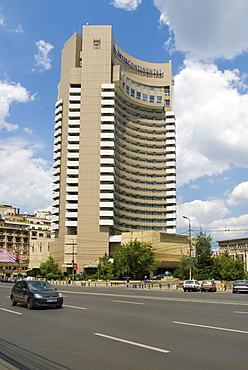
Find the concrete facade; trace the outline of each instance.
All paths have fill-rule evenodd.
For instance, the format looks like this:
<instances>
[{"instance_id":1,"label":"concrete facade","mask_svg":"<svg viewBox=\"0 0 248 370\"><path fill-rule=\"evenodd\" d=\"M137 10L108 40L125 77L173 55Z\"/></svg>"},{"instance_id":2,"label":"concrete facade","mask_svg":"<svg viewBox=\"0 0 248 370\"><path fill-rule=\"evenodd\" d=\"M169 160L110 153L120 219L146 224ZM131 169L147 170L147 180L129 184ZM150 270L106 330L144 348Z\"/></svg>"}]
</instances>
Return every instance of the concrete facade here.
<instances>
[{"instance_id":1,"label":"concrete facade","mask_svg":"<svg viewBox=\"0 0 248 370\"><path fill-rule=\"evenodd\" d=\"M245 270L248 271L248 238L240 238L238 239L233 239L218 241L219 249L219 253L220 255L226 253L224 252L228 252L229 256L234 260L239 259L244 262Z\"/></svg>"},{"instance_id":2,"label":"concrete facade","mask_svg":"<svg viewBox=\"0 0 248 370\"><path fill-rule=\"evenodd\" d=\"M34 267L38 268L41 262L45 262L52 251L52 247L54 239L51 238L51 222L49 212L39 212L39 214L29 215L19 213L19 209L9 206L0 205L0 246L1 254L5 257L2 261L0 256L0 274L7 276L11 276L20 274L25 275L27 270ZM12 258L5 259L8 253ZM12 257L15 254L15 258Z\"/></svg>"},{"instance_id":3,"label":"concrete facade","mask_svg":"<svg viewBox=\"0 0 248 370\"><path fill-rule=\"evenodd\" d=\"M63 271L72 272L73 263L77 264L77 270L84 270L93 261L109 252L110 237L128 230L152 230L175 234L176 230L176 157L175 116L173 110L173 80L171 63L150 63L133 57L121 49L114 39L111 26L94 26L88 25L83 27L82 36L76 33L65 44L62 51L61 77L58 87L58 98L56 104L55 121L53 200L53 228L55 235L55 259Z\"/></svg>"}]
</instances>

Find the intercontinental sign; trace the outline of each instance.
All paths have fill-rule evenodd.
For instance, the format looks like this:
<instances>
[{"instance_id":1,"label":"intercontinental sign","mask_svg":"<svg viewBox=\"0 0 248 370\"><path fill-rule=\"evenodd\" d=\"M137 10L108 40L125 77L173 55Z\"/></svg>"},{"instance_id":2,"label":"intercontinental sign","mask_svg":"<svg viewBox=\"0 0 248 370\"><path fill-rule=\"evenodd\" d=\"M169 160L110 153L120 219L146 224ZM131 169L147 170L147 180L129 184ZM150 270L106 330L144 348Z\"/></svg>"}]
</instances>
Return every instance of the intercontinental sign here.
<instances>
[{"instance_id":1,"label":"intercontinental sign","mask_svg":"<svg viewBox=\"0 0 248 370\"><path fill-rule=\"evenodd\" d=\"M114 45L114 50L118 58L129 67L139 72L152 75L155 76L163 77L164 76L164 72L161 70L145 68L140 66L133 63L125 57L119 52L117 44Z\"/></svg>"}]
</instances>

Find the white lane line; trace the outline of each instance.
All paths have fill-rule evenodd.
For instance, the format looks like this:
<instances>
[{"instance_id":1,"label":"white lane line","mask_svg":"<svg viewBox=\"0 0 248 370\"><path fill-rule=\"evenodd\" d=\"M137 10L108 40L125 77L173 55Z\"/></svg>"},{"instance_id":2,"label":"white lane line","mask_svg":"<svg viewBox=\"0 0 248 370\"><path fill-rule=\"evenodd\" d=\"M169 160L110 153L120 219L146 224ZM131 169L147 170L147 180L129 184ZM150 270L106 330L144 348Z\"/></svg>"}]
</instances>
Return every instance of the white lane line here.
<instances>
[{"instance_id":1,"label":"white lane line","mask_svg":"<svg viewBox=\"0 0 248 370\"><path fill-rule=\"evenodd\" d=\"M87 308L74 306L67 305L63 305L63 307L73 308L76 309L87 310Z\"/></svg>"},{"instance_id":2,"label":"white lane line","mask_svg":"<svg viewBox=\"0 0 248 370\"><path fill-rule=\"evenodd\" d=\"M62 292L72 294L88 295L97 296L121 297L126 298L130 297L132 294L132 298L139 299L152 300L167 301L180 302L185 303L185 302L209 304L231 305L246 306L248 306L248 302L240 301L242 302L232 301L210 301L202 299L196 300L197 299L177 298L173 297L173 298L166 297L162 297L138 295L133 295L133 293L124 294L104 293L94 292L96 293L90 292L80 291L71 291L63 290L63 288L59 290Z\"/></svg>"},{"instance_id":3,"label":"white lane line","mask_svg":"<svg viewBox=\"0 0 248 370\"><path fill-rule=\"evenodd\" d=\"M248 331L239 330L227 328L219 327L204 325L183 322L173 321L174 324L177 324L189 326L200 327L210 329L225 331L241 333L246 334L248 334Z\"/></svg>"},{"instance_id":4,"label":"white lane line","mask_svg":"<svg viewBox=\"0 0 248 370\"><path fill-rule=\"evenodd\" d=\"M141 347L147 349L157 351L157 352L168 353L171 351L163 349L155 347L154 347L139 343L123 339L107 335L99 333L94 333L94 335L102 337L116 341L128 344L135 346Z\"/></svg>"},{"instance_id":5,"label":"white lane line","mask_svg":"<svg viewBox=\"0 0 248 370\"><path fill-rule=\"evenodd\" d=\"M138 305L144 305L144 303L138 302L125 301L113 300L113 302L118 303L135 304Z\"/></svg>"},{"instance_id":6,"label":"white lane line","mask_svg":"<svg viewBox=\"0 0 248 370\"><path fill-rule=\"evenodd\" d=\"M10 310L2 308L0 308L0 310L8 312L19 315L22 315L22 313L17 312Z\"/></svg>"},{"instance_id":7,"label":"white lane line","mask_svg":"<svg viewBox=\"0 0 248 370\"><path fill-rule=\"evenodd\" d=\"M236 311L234 311L234 313L241 314L248 314L248 312Z\"/></svg>"}]
</instances>

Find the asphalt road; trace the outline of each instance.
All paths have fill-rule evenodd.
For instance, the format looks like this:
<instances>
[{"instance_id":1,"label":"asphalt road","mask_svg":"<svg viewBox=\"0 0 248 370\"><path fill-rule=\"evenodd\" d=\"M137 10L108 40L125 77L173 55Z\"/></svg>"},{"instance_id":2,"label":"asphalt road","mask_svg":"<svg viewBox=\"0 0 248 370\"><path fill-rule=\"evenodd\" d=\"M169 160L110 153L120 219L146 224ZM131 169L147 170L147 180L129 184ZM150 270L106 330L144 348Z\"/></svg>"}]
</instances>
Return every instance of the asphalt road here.
<instances>
[{"instance_id":1,"label":"asphalt road","mask_svg":"<svg viewBox=\"0 0 248 370\"><path fill-rule=\"evenodd\" d=\"M248 370L248 294L233 294L229 292L205 293L196 292L136 290L123 287L109 287L97 288L64 286L59 289L64 294L64 305L62 309L41 309L29 310L24 306L19 305L12 307L9 302L10 284L0 283L0 322L1 326L0 353L0 369L45 370L64 369L79 370L84 369L95 370L140 370L152 369L189 370L224 370Z\"/></svg>"}]
</instances>

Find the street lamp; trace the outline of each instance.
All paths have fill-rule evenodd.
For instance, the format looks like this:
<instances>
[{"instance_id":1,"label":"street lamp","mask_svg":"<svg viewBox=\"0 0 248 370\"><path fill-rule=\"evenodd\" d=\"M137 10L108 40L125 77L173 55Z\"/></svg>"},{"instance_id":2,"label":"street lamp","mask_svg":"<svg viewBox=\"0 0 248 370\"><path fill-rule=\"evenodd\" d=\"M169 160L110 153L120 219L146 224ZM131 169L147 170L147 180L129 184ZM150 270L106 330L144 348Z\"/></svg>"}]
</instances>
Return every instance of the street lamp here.
<instances>
[{"instance_id":1,"label":"street lamp","mask_svg":"<svg viewBox=\"0 0 248 370\"><path fill-rule=\"evenodd\" d=\"M189 235L189 239L190 253L190 266L189 277L190 281L192 277L191 264L191 251L192 247L191 240L191 222L189 218L185 216L183 216L183 218L187 219L189 223L189 232L188 230Z\"/></svg>"}]
</instances>

